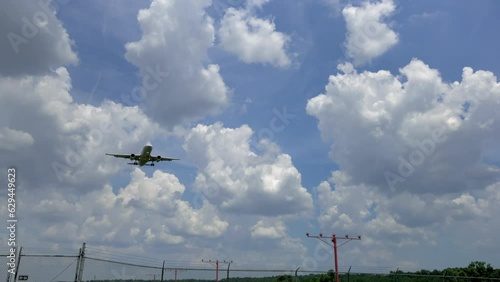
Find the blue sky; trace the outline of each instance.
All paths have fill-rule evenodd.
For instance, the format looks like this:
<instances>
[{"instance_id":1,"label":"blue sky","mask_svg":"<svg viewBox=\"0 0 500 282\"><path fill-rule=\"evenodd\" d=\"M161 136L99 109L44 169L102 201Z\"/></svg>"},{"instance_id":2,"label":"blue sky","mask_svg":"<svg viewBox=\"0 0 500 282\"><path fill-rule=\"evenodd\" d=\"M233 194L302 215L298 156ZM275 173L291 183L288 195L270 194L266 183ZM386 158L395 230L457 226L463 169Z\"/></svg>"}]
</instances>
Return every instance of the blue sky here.
<instances>
[{"instance_id":1,"label":"blue sky","mask_svg":"<svg viewBox=\"0 0 500 282\"><path fill-rule=\"evenodd\" d=\"M200 255L235 260L241 267L260 264L325 270L331 268L331 256L318 255L319 242L305 237L305 233L363 235L363 241L350 243L340 249L340 270L353 266L358 271L435 269L467 265L470 261L483 260L496 266L500 245L495 241L500 196L498 139L500 131L496 109L500 101L500 87L497 81L500 41L495 34L500 21L496 15L500 5L495 1L335 1L229 0L179 1L52 1L56 14L24 2L4 3L1 32L9 39L1 44L0 95L3 99L0 134L3 167L16 166L24 175L18 192L19 214L25 223L18 236L24 246L48 246L52 249L77 248L83 242L109 252L152 254L156 259L177 251L183 261L198 262ZM153 142L155 155L181 157L180 161L139 168L127 166L123 160L104 157L104 153L139 153L145 142ZM38 25L35 37L23 35L23 17ZM12 43L12 33L28 38L27 43ZM146 89L145 98L132 98L138 89ZM46 17L45 22L32 20L37 11ZM66 235L54 230L69 230Z\"/></svg>"}]
</instances>

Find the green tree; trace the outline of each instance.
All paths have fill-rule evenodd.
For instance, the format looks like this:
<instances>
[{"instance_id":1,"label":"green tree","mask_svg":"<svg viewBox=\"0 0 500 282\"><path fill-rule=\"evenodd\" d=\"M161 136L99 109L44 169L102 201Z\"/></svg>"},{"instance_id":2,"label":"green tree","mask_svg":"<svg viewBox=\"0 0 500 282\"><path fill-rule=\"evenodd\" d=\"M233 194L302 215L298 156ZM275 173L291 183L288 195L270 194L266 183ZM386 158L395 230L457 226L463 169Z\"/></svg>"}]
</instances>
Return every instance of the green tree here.
<instances>
[{"instance_id":1,"label":"green tree","mask_svg":"<svg viewBox=\"0 0 500 282\"><path fill-rule=\"evenodd\" d=\"M283 275L282 275L277 278L277 281L280 282L292 282L293 280L292 281L292 276L287 274Z\"/></svg>"},{"instance_id":2,"label":"green tree","mask_svg":"<svg viewBox=\"0 0 500 282\"><path fill-rule=\"evenodd\" d=\"M329 270L326 274L321 274L319 280L319 282L334 282L335 280L335 272L333 270Z\"/></svg>"},{"instance_id":3,"label":"green tree","mask_svg":"<svg viewBox=\"0 0 500 282\"><path fill-rule=\"evenodd\" d=\"M481 261L473 261L475 262L471 262L465 270L467 274L467 276L474 277L490 277L494 274L495 270L491 265Z\"/></svg>"}]
</instances>

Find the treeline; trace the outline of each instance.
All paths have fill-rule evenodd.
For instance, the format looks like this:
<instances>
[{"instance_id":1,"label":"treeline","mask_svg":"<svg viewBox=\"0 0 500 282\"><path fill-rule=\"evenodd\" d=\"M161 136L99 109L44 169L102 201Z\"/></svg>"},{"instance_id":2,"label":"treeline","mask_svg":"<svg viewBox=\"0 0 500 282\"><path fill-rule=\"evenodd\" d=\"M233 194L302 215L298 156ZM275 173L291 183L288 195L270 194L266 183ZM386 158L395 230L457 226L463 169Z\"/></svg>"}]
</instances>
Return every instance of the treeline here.
<instances>
[{"instance_id":1,"label":"treeline","mask_svg":"<svg viewBox=\"0 0 500 282\"><path fill-rule=\"evenodd\" d=\"M491 265L484 262L477 262L472 262L466 267L447 268L443 270L421 270L414 272L392 271L388 274L364 274L354 273L348 274L342 273L338 276L340 281L359 282L391 282L395 281L402 282L418 282L469 281L473 282L482 281L500 281L500 269L494 269ZM289 275L284 275L258 278L254 277L238 278L220 279L221 282L335 282L335 272L331 269L328 273L321 274L300 275L296 277ZM96 282L144 282L149 280L92 280ZM177 281L188 282L205 282L214 280L181 279ZM172 280L165 280L165 282L175 282ZM480 279L482 278L491 278L489 279Z\"/></svg>"},{"instance_id":2,"label":"treeline","mask_svg":"<svg viewBox=\"0 0 500 282\"><path fill-rule=\"evenodd\" d=\"M472 278L476 277L489 278L497 278L500 282L500 269L494 269L491 265L484 262L475 261L470 263L467 267L463 267L447 268L441 271L437 270L430 271L428 270L422 270L414 272L403 272L399 271L394 274L411 274L430 277L428 276L454 277L468 277ZM445 280L448 281L464 281L463 279L457 278L457 280ZM477 279L472 279L469 281L482 281Z\"/></svg>"}]
</instances>

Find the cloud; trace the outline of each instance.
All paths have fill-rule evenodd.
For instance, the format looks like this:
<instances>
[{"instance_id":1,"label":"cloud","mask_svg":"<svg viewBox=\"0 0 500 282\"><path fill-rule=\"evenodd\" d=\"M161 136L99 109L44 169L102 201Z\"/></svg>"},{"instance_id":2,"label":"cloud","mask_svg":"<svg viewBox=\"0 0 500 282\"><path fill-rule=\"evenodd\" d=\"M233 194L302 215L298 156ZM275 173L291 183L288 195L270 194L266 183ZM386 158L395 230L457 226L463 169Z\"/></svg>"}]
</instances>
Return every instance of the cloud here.
<instances>
[{"instance_id":1,"label":"cloud","mask_svg":"<svg viewBox=\"0 0 500 282\"><path fill-rule=\"evenodd\" d=\"M360 7L356 7L349 4L342 10L342 14L346 22L347 31L345 44L347 56L353 59L355 65L359 65L370 62L374 58L380 56L392 47L398 42L398 35L392 30L388 24L383 22L383 19L392 15L395 9L395 6L392 0L383 0L377 3L373 3L366 1Z\"/></svg>"},{"instance_id":2,"label":"cloud","mask_svg":"<svg viewBox=\"0 0 500 282\"><path fill-rule=\"evenodd\" d=\"M264 238L273 239L282 238L286 237L287 231L286 225L281 221L275 221L267 223L263 220L259 220L251 229L251 238Z\"/></svg>"},{"instance_id":3,"label":"cloud","mask_svg":"<svg viewBox=\"0 0 500 282\"><path fill-rule=\"evenodd\" d=\"M188 242L187 235L214 238L221 236L228 229L228 223L220 219L217 210L207 205L195 210L190 204L181 198L185 188L174 175L159 171L155 171L152 177L147 177L144 172L137 168L131 172L131 182L121 189L113 189L110 185L106 185L89 193L74 197L70 194L59 193L57 189L44 189L45 197L40 198L39 192L31 193L21 192L23 205L30 203L34 207L20 212L21 217L31 222L30 230L37 230L41 240L63 244L85 241L96 247L100 245L125 245L138 244L146 248L162 244L178 245ZM60 229L68 231L61 233Z\"/></svg>"},{"instance_id":4,"label":"cloud","mask_svg":"<svg viewBox=\"0 0 500 282\"><path fill-rule=\"evenodd\" d=\"M397 210L388 209L389 198L373 187L354 184L351 177L342 171L334 171L329 181L324 181L315 189L317 194L315 198L318 208L319 215L318 220L321 230L328 233L333 232L340 236L347 234L352 237L361 235L361 241L350 243L347 249L342 248L339 250L345 264L356 262L364 266L400 264L404 257L399 252L399 248L410 248L417 244L427 244L427 240L435 240L435 235L432 231L420 226L414 227L408 226L405 221L397 216Z\"/></svg>"},{"instance_id":5,"label":"cloud","mask_svg":"<svg viewBox=\"0 0 500 282\"><path fill-rule=\"evenodd\" d=\"M142 81L142 87L138 90L136 102L146 101L139 104L147 109L148 115L165 125L170 127L199 119L207 115L217 114L229 104L229 90L225 84L219 72L219 66L215 64L205 65L207 58L207 51L213 44L215 35L212 20L205 12L205 8L212 2L207 0L169 1L154 0L148 9L140 10L137 18L142 32L142 37L139 41L127 43L125 56L127 60L138 67Z\"/></svg>"},{"instance_id":6,"label":"cloud","mask_svg":"<svg viewBox=\"0 0 500 282\"><path fill-rule=\"evenodd\" d=\"M76 54L72 49L73 43L63 25L56 17L56 12L59 5L56 1L39 1L35 4L30 1L21 0L23 1L2 1L0 4L0 33L4 36L0 43L0 60L2 63L0 66L0 75L7 76L17 76L27 74L33 75L47 73L52 68L56 68L62 65L73 65L78 63L78 59Z\"/></svg>"},{"instance_id":7,"label":"cloud","mask_svg":"<svg viewBox=\"0 0 500 282\"><path fill-rule=\"evenodd\" d=\"M216 240L227 240L237 232L229 227L237 224L250 236L250 228L256 224L251 215L243 219L241 214L230 211L233 216L227 221L225 211L207 200L198 205L177 177L172 174L156 171L147 177L140 169L132 170L129 178L117 175L122 186L108 183L110 177L123 168L123 162L105 156L105 152L128 153L137 150L137 144L141 145L163 133L162 129L148 118L138 106L130 107L110 101L95 106L76 103L71 96L71 79L67 70L63 66L48 74L15 78L0 77L0 128L11 128L4 131L10 136L29 134L34 141L31 145L15 151L2 149L2 165L19 167L19 188L17 196L20 206L33 207L18 210L18 217L25 223L19 231L24 241L32 245L45 244L67 247L77 246L83 242L98 248L160 255L165 245L177 255L171 259L188 259L203 252L213 256L219 252L229 254L241 249L242 241L235 242L229 251L214 246ZM257 164L246 169L256 177L265 177L267 191L258 192L270 197L269 204L279 206L277 211L284 214L311 210L312 198L300 184L300 175L291 163L290 156L276 152L274 145L268 144L263 147L268 152L259 156ZM284 241L271 242L265 250L275 249L278 256L292 248L293 254L302 255L306 250L298 240L287 236ZM240 135L229 134L229 140L220 137L221 142L232 140L233 144L241 144ZM236 168L244 157L232 160L228 155L224 162L234 161L228 168ZM217 154L224 155L226 150L223 143L217 143ZM256 237L254 247L262 243L261 237ZM7 209L2 208L0 215L6 216ZM213 155L208 155L207 164L212 162ZM53 163L58 163L58 170L54 170ZM246 211L251 209L252 205L246 205ZM183 253L183 257L179 258L177 253ZM245 201L244 196L237 201ZM259 256L266 252L258 251ZM273 210L272 206L265 208Z\"/></svg>"},{"instance_id":8,"label":"cloud","mask_svg":"<svg viewBox=\"0 0 500 282\"><path fill-rule=\"evenodd\" d=\"M330 158L339 165L339 170L332 173L332 177L317 187L315 200L319 208L318 221L323 230L343 230L346 234L362 234L362 247L353 247L347 252L352 259L366 265L393 265L402 261L410 267L421 267L425 264L413 258L404 259L408 251L416 247L425 252L450 244L448 238L462 234L451 242L452 246L475 245L467 250L468 256L480 255L486 248L486 244L494 245L491 235L498 232L496 226L490 226L491 220L500 214L496 205L499 170L492 145L499 136L498 115L494 109L500 104L500 85L492 72L463 67L461 80L449 83L442 80L439 71L431 68L422 61L414 59L395 74L382 70L374 72L367 71L359 72L349 63L338 65L339 73L330 76L324 93L309 100L306 109L308 113L318 119L318 127L324 140L331 144ZM442 257L436 256L435 261L439 261ZM486 161L484 155L490 156Z\"/></svg>"},{"instance_id":9,"label":"cloud","mask_svg":"<svg viewBox=\"0 0 500 282\"><path fill-rule=\"evenodd\" d=\"M3 102L0 106L0 123L2 143L1 149L3 155L2 162L6 165L16 165L23 168L27 176L23 180L30 184L26 189L33 187L57 186L87 190L94 189L107 181L106 177L118 171L121 165L111 158L103 159L104 154L108 152L136 151L138 146L152 139L156 135L163 131L136 107L128 107L108 101L96 106L76 103L71 96L71 81L68 71L62 66L53 72L45 75L26 75L18 78L0 77L0 98Z\"/></svg>"},{"instance_id":10,"label":"cloud","mask_svg":"<svg viewBox=\"0 0 500 282\"><path fill-rule=\"evenodd\" d=\"M498 136L499 129L498 114L493 108L500 103L500 87L493 73L486 71L474 71L468 67L463 68L462 82L444 83L438 72L416 59L400 70L400 75L393 75L387 71L367 72L357 73L350 64L339 65L339 69L346 72L330 76L326 92L309 100L307 104L307 112L319 120L318 126L324 139L332 144L329 156L339 165L341 170L352 176L357 182L375 186L385 190L440 194L480 189L498 180L500 171L497 165L483 162L483 152L489 152Z\"/></svg>"},{"instance_id":11,"label":"cloud","mask_svg":"<svg viewBox=\"0 0 500 282\"><path fill-rule=\"evenodd\" d=\"M301 186L301 175L293 165L289 155L281 153L276 145L265 140L260 143L261 153L252 151L249 141L253 133L251 129L245 125L238 128L224 128L219 122L212 125L197 125L187 136L184 146L189 160L196 164L200 171L196 177L194 185L205 197L208 201L226 211L237 213L260 215L284 215L310 211L312 207L312 198L305 188Z\"/></svg>"},{"instance_id":12,"label":"cloud","mask_svg":"<svg viewBox=\"0 0 500 282\"><path fill-rule=\"evenodd\" d=\"M200 210L194 210L189 203L180 199L184 192L185 188L174 175L156 170L151 178L147 178L142 170L136 169L132 174L132 181L123 189L121 189L117 199L122 200L122 205L128 207L133 207L139 211L144 212L150 211L162 218L159 222L164 222L169 228L178 232L207 237L217 237L224 233L228 226L228 223L219 219L217 215L217 210L207 205L203 206Z\"/></svg>"},{"instance_id":13,"label":"cloud","mask_svg":"<svg viewBox=\"0 0 500 282\"><path fill-rule=\"evenodd\" d=\"M27 147L32 145L34 141L32 137L29 133L17 130L12 129L8 127L0 128L0 150L8 150L13 151L23 149L23 147Z\"/></svg>"},{"instance_id":14,"label":"cloud","mask_svg":"<svg viewBox=\"0 0 500 282\"><path fill-rule=\"evenodd\" d=\"M289 36L281 32L276 31L275 25L271 20L258 18L254 14L253 10L262 6L269 1L250 1L245 8L238 9L232 8L228 8L222 20L218 33L220 40L220 45L224 50L237 56L242 61L246 63L256 63L269 64L278 67L287 67L291 65L291 60L286 51L286 47L290 40Z\"/></svg>"},{"instance_id":15,"label":"cloud","mask_svg":"<svg viewBox=\"0 0 500 282\"><path fill-rule=\"evenodd\" d=\"M17 198L19 206L30 207L18 210L17 217L25 223L17 230L26 244L51 246L55 249L79 246L83 242L97 249L162 256L166 245L174 260L189 261L201 254L209 255L239 253L245 240L230 241L240 231L250 238L251 227L256 225L255 215L245 215L222 209L208 201L198 204L191 193L174 174L157 171L147 174L140 169L132 169L129 177L118 172L125 167L122 161L105 157L105 153L131 153L148 141L160 139L168 142L168 133L146 115L142 107L105 100L99 105L82 104L73 99L70 72L55 59L48 63L54 65L54 69L39 73L29 73L28 69L17 76L0 74L0 128L2 167L18 167ZM262 148L268 153L257 155L258 162L246 170L256 177L263 176L268 190L258 192L271 196L270 204L282 205L277 212L287 214L311 210L312 198L300 184L300 175L291 162L290 156L278 152L276 144L264 144ZM269 247L255 252L259 258L270 249L277 250L276 257L290 252L300 257L306 250L298 239L287 236L282 240L268 242L261 237L254 237L252 249L264 243ZM189 83L198 71L210 82L212 74L219 76L215 65L203 67L204 53L190 53L184 59L193 64L184 66L183 74L169 82L184 76ZM171 79L172 75L165 75L167 63L144 65L144 89L157 82L159 89L162 79ZM274 222L280 222L281 230L286 227L285 220L271 221L261 218L268 228ZM181 55L189 45L180 46L174 51ZM245 165L240 158L227 168ZM200 16L207 27L211 27L210 19ZM8 210L0 207L0 215L5 217ZM188 8L180 0L178 8ZM193 4L202 12L204 5ZM237 134L234 145L241 141ZM229 244L217 244L221 239ZM218 150L226 150L218 144ZM188 26L199 26L190 22ZM194 35L196 40L204 38ZM199 48L206 51L206 45ZM288 203L293 207L283 207ZM253 207L246 205L247 211ZM240 261L248 255L243 254Z\"/></svg>"},{"instance_id":16,"label":"cloud","mask_svg":"<svg viewBox=\"0 0 500 282\"><path fill-rule=\"evenodd\" d=\"M499 181L473 195L469 192L450 193L444 195L403 193L393 194L388 194L372 186L354 184L354 179L344 172L340 171L334 171L330 179L321 183L316 189L316 199L319 210L318 222L323 231L340 230L352 236L361 235L362 239L359 243L363 247L351 246L349 260L359 261L364 265L381 265L379 259L388 265L393 265L404 259L408 250L416 246L423 250L434 248L443 244L449 245L448 236L452 237L457 232L465 234L460 239L454 240L453 244L460 246L464 244L474 244L483 248L483 244L492 241L498 226L487 226L490 221L498 216L499 212L496 202L499 196L498 189ZM406 264L418 267L422 262L414 261L412 257ZM374 254L381 251L385 256L379 257ZM358 249L364 250L357 254Z\"/></svg>"},{"instance_id":17,"label":"cloud","mask_svg":"<svg viewBox=\"0 0 500 282\"><path fill-rule=\"evenodd\" d=\"M125 242L133 244L147 234L137 234L125 224L122 220L135 220L128 217L133 207L121 211L117 196L106 183L109 177L122 167L122 163L113 163L111 158L106 159L104 153L114 150L137 150L137 144L143 144L154 137L156 133L162 132L157 125L144 115L138 107L129 107L109 101L97 106L76 103L71 95L72 85L68 69L59 65L72 63L76 56L71 50L66 32L53 13L47 12L48 22L37 30L28 43L19 46L20 52L14 60L25 57L31 61L16 61L11 72L0 71L0 126L2 167L16 167L18 177L16 194L19 205L27 208L18 210L17 215L25 223L18 231L31 245L52 243L66 246L88 240L108 244L119 245ZM24 21L23 14L43 18L44 14L36 11L37 5L26 5L22 0L9 10L14 20ZM163 237L164 230L154 229L149 233L164 241L176 242L177 238ZM185 219L196 218L197 211L191 209ZM171 180L173 187L177 183L171 178L158 176L158 178ZM38 48L32 55L27 48ZM1 209L0 213L6 217L6 209ZM161 197L154 197L160 201L165 199ZM1 55L9 54L9 49ZM30 56L36 56L32 61Z\"/></svg>"}]
</instances>

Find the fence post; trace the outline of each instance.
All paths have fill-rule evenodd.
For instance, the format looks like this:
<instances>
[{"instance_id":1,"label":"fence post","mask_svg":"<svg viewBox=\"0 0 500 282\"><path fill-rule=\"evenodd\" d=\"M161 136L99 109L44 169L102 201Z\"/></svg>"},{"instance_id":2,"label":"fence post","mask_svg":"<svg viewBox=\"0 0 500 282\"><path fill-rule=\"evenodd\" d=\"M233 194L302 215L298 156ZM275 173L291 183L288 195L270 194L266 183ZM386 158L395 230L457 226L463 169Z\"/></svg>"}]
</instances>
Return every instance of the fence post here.
<instances>
[{"instance_id":1,"label":"fence post","mask_svg":"<svg viewBox=\"0 0 500 282\"><path fill-rule=\"evenodd\" d=\"M84 242L81 249L80 257L81 257L79 269L78 276L78 282L81 282L82 280L84 265L85 251L85 247L86 243Z\"/></svg>"},{"instance_id":2,"label":"fence post","mask_svg":"<svg viewBox=\"0 0 500 282\"><path fill-rule=\"evenodd\" d=\"M79 252L79 254L77 258L77 262L76 266L75 275L74 282L77 282L78 280L78 276L80 264L80 259L81 251L82 251L80 247Z\"/></svg>"},{"instance_id":3,"label":"fence post","mask_svg":"<svg viewBox=\"0 0 500 282\"><path fill-rule=\"evenodd\" d=\"M163 260L162 270L161 275L161 281L163 282L164 276L165 264L165 260Z\"/></svg>"},{"instance_id":4,"label":"fence post","mask_svg":"<svg viewBox=\"0 0 500 282\"><path fill-rule=\"evenodd\" d=\"M83 271L83 263L85 248L85 241L82 246L83 247L79 249L79 254L77 260L77 264L75 273L75 277L74 282L81 282Z\"/></svg>"},{"instance_id":5,"label":"fence post","mask_svg":"<svg viewBox=\"0 0 500 282\"><path fill-rule=\"evenodd\" d=\"M16 267L15 275L14 280L14 282L18 280L17 279L19 268L21 258L22 248L23 247L20 247L18 255L18 261Z\"/></svg>"}]
</instances>

